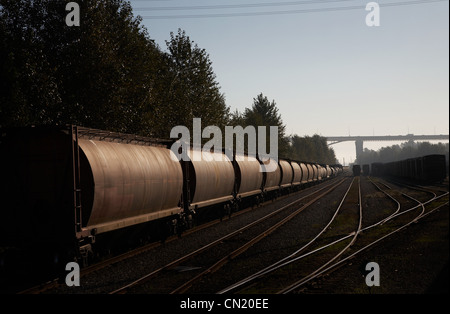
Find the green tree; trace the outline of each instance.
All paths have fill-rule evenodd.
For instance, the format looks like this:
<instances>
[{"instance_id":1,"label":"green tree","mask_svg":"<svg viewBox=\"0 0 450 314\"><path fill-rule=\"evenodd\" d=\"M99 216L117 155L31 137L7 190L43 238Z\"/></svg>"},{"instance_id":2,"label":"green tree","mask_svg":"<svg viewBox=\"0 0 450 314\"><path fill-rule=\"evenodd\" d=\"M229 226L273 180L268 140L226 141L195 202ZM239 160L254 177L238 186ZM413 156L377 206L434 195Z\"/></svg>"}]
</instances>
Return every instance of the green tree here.
<instances>
[{"instance_id":1,"label":"green tree","mask_svg":"<svg viewBox=\"0 0 450 314\"><path fill-rule=\"evenodd\" d=\"M326 138L320 136L316 134L311 137L308 136L302 137L295 135L291 137L292 149L292 153L291 158L304 161L308 161L321 163L328 164L333 164L337 163L334 150L327 145Z\"/></svg>"},{"instance_id":2,"label":"green tree","mask_svg":"<svg viewBox=\"0 0 450 314\"><path fill-rule=\"evenodd\" d=\"M62 102L58 89L58 83L54 76L55 70L51 67L49 57L45 54L44 33L44 22L49 16L45 9L45 1L25 1L1 0L0 5L0 83L0 125L5 126L28 125L38 122L49 123L53 121L56 109L60 106Z\"/></svg>"},{"instance_id":3,"label":"green tree","mask_svg":"<svg viewBox=\"0 0 450 314\"><path fill-rule=\"evenodd\" d=\"M242 116L242 120L246 126L252 125L257 129L258 126L266 126L266 149L268 152L270 145L270 126L274 126L278 127L278 153L279 157L286 157L289 153L289 141L285 134L285 130L286 128L278 111L275 101L270 102L267 97L260 93L253 101L252 108L246 108Z\"/></svg>"},{"instance_id":4,"label":"green tree","mask_svg":"<svg viewBox=\"0 0 450 314\"><path fill-rule=\"evenodd\" d=\"M213 70L211 61L205 49L201 49L187 36L185 32L179 29L177 34L170 33L171 40L166 41L167 51L163 57L155 89L155 96L149 108L149 114L155 122L154 127L154 134L159 137L169 137L170 131L175 125L183 125L192 130L193 118L202 118L202 127L209 125L215 125L223 130L229 118L229 109L226 105L224 95L220 92L220 88Z\"/></svg>"},{"instance_id":5,"label":"green tree","mask_svg":"<svg viewBox=\"0 0 450 314\"><path fill-rule=\"evenodd\" d=\"M361 164L370 164L374 162L388 162L402 160L412 158L420 157L432 154L443 154L448 156L449 148L449 143L444 143L432 144L429 142L420 142L418 143L410 141L412 142L407 142L400 145L396 145L385 147L383 147L377 151L367 149L364 149L363 154L359 157L357 162Z\"/></svg>"},{"instance_id":6,"label":"green tree","mask_svg":"<svg viewBox=\"0 0 450 314\"><path fill-rule=\"evenodd\" d=\"M245 124L245 122L243 114L241 113L236 109L235 111L230 114L229 119L229 125L234 126L244 126Z\"/></svg>"},{"instance_id":7,"label":"green tree","mask_svg":"<svg viewBox=\"0 0 450 314\"><path fill-rule=\"evenodd\" d=\"M290 158L303 161L312 161L314 157L313 153L314 149L313 146L312 141L310 141L308 137L301 137L297 135L291 136L292 150Z\"/></svg>"},{"instance_id":8,"label":"green tree","mask_svg":"<svg viewBox=\"0 0 450 314\"><path fill-rule=\"evenodd\" d=\"M76 1L80 6L80 27L70 27L65 24L65 17L68 13L65 9L66 2L50 0L1 0L0 22L2 57L0 62L2 85L1 99L2 125L54 124L72 123L91 127L133 133L150 133L151 125L146 114L161 57L160 49L149 39L146 29L140 25L141 19L133 17L131 5L125 0L82 0Z\"/></svg>"}]
</instances>

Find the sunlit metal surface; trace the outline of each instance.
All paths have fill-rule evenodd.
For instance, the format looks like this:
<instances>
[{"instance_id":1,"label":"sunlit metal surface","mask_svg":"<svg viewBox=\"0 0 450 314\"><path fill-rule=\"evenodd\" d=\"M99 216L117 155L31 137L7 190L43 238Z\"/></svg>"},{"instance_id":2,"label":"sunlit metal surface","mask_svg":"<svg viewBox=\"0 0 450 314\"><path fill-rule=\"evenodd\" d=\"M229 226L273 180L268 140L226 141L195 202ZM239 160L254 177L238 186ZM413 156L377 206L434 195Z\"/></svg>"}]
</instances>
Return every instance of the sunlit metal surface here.
<instances>
[{"instance_id":1,"label":"sunlit metal surface","mask_svg":"<svg viewBox=\"0 0 450 314\"><path fill-rule=\"evenodd\" d=\"M93 179L93 198L92 207L87 225L88 229L96 228L98 233L107 231L151 220L174 214L179 211L178 205L182 193L183 177L180 163L171 158L171 150L159 147L125 144L102 141L79 139L79 146L87 158ZM83 213L90 212L85 207Z\"/></svg>"},{"instance_id":2,"label":"sunlit metal surface","mask_svg":"<svg viewBox=\"0 0 450 314\"><path fill-rule=\"evenodd\" d=\"M280 185L283 187L287 187L287 186L291 185L293 178L293 171L291 166L289 162L285 160L280 160L279 162L281 169L282 177Z\"/></svg>"},{"instance_id":3,"label":"sunlit metal surface","mask_svg":"<svg viewBox=\"0 0 450 314\"><path fill-rule=\"evenodd\" d=\"M195 173L195 194L190 196L192 197L191 207L196 205L199 207L206 206L232 199L235 176L233 165L230 160L225 154L217 153L190 151L189 154Z\"/></svg>"},{"instance_id":4,"label":"sunlit metal surface","mask_svg":"<svg viewBox=\"0 0 450 314\"><path fill-rule=\"evenodd\" d=\"M319 172L318 165L314 164L312 164L313 174L312 180L315 181L317 181L319 178Z\"/></svg>"},{"instance_id":5,"label":"sunlit metal surface","mask_svg":"<svg viewBox=\"0 0 450 314\"><path fill-rule=\"evenodd\" d=\"M309 175L307 165L304 163L299 163L301 171L301 183L304 184L308 182L308 179Z\"/></svg>"},{"instance_id":6,"label":"sunlit metal surface","mask_svg":"<svg viewBox=\"0 0 450 314\"><path fill-rule=\"evenodd\" d=\"M321 179L325 179L327 175L326 167L325 167L321 165L320 164L320 169Z\"/></svg>"},{"instance_id":7,"label":"sunlit metal surface","mask_svg":"<svg viewBox=\"0 0 450 314\"><path fill-rule=\"evenodd\" d=\"M264 189L265 191L269 191L274 190L279 188L279 186L281 178L281 171L279 165L273 160L267 160L267 161L263 163L263 170L264 168L264 164L267 168L267 170L272 170L272 168L276 168L275 169L274 171L267 171L266 174L266 179Z\"/></svg>"},{"instance_id":8,"label":"sunlit metal surface","mask_svg":"<svg viewBox=\"0 0 450 314\"><path fill-rule=\"evenodd\" d=\"M263 181L263 173L259 170L261 169L259 161L255 157L247 156L236 156L236 161L239 168L240 184L237 196L244 197L256 194L261 193L261 189Z\"/></svg>"},{"instance_id":9,"label":"sunlit metal surface","mask_svg":"<svg viewBox=\"0 0 450 314\"><path fill-rule=\"evenodd\" d=\"M322 180L323 176L324 178L325 173L324 169L321 165L317 165L318 173L318 180Z\"/></svg>"},{"instance_id":10,"label":"sunlit metal surface","mask_svg":"<svg viewBox=\"0 0 450 314\"><path fill-rule=\"evenodd\" d=\"M301 183L302 179L302 170L300 164L294 161L291 161L291 165L293 169L293 179L292 184L294 185L298 185Z\"/></svg>"},{"instance_id":11,"label":"sunlit metal surface","mask_svg":"<svg viewBox=\"0 0 450 314\"><path fill-rule=\"evenodd\" d=\"M328 165L326 165L326 177L329 178L333 173L333 172L330 166Z\"/></svg>"},{"instance_id":12,"label":"sunlit metal surface","mask_svg":"<svg viewBox=\"0 0 450 314\"><path fill-rule=\"evenodd\" d=\"M313 165L311 164L306 164L308 171L308 180L306 181L310 182L314 181L314 172Z\"/></svg>"}]
</instances>

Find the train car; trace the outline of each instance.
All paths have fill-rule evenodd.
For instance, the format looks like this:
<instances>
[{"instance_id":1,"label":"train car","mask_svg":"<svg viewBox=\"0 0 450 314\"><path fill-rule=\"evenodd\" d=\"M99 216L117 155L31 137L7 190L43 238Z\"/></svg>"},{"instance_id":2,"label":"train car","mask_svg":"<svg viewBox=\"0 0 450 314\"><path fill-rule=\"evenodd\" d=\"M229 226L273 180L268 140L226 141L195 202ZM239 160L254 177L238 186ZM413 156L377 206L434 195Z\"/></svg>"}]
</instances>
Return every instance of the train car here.
<instances>
[{"instance_id":1,"label":"train car","mask_svg":"<svg viewBox=\"0 0 450 314\"><path fill-rule=\"evenodd\" d=\"M236 198L239 202L235 204L241 207L246 207L260 204L263 200L263 190L264 176L262 171L260 162L256 157L245 155L236 155L233 161L233 165L235 169L235 194ZM225 210L232 210L228 208Z\"/></svg>"},{"instance_id":2,"label":"train car","mask_svg":"<svg viewBox=\"0 0 450 314\"><path fill-rule=\"evenodd\" d=\"M339 164L335 165L334 164L334 168L336 169L336 176L341 175L339 174L343 173L343 166Z\"/></svg>"},{"instance_id":3,"label":"train car","mask_svg":"<svg viewBox=\"0 0 450 314\"><path fill-rule=\"evenodd\" d=\"M27 128L3 130L0 147L2 180L1 197L3 203L0 221L1 247L13 247L31 251L45 259L45 256L55 261L60 260L86 259L93 245L104 239L104 235L116 230L142 224L179 213L179 205L183 187L183 175L181 166L170 150L147 138L70 126L58 128Z\"/></svg>"},{"instance_id":4,"label":"train car","mask_svg":"<svg viewBox=\"0 0 450 314\"><path fill-rule=\"evenodd\" d=\"M405 177L409 178L408 179L416 180L420 179L418 178L417 169L417 158L410 158L405 161L406 163L406 170Z\"/></svg>"},{"instance_id":5,"label":"train car","mask_svg":"<svg viewBox=\"0 0 450 314\"><path fill-rule=\"evenodd\" d=\"M292 186L293 176L294 176L293 169L290 163L286 160L280 159L278 163L281 171L281 175L280 188L283 189L288 189Z\"/></svg>"},{"instance_id":6,"label":"train car","mask_svg":"<svg viewBox=\"0 0 450 314\"><path fill-rule=\"evenodd\" d=\"M330 167L332 172L331 177L336 177L339 173L339 168L337 166L333 165L331 166Z\"/></svg>"},{"instance_id":7,"label":"train car","mask_svg":"<svg viewBox=\"0 0 450 314\"><path fill-rule=\"evenodd\" d=\"M447 163L444 155L435 154L433 155L429 155L417 158L417 165L416 176L420 181L427 182L439 182L443 181L446 177L446 171Z\"/></svg>"},{"instance_id":8,"label":"train car","mask_svg":"<svg viewBox=\"0 0 450 314\"><path fill-rule=\"evenodd\" d=\"M283 160L262 162L256 157L245 156L231 160L224 153L204 152L194 149L188 151L189 160L178 160L169 147L173 142L156 141L150 138L73 126L35 127L2 130L0 145L0 166L1 180L0 195L2 202L0 221L0 265L6 265L10 259L4 258L5 248L27 251L29 260L37 256L44 263L63 263L76 260L84 264L88 264L88 258L101 250L107 251L123 242L127 247L136 240L146 239L150 236L163 239L175 229L180 233L185 217L193 213L210 211L220 216L220 209L245 200L250 205L279 195L280 191L289 191L294 186L304 186L328 177L331 171L329 165ZM274 171L263 172L270 162Z\"/></svg>"},{"instance_id":9,"label":"train car","mask_svg":"<svg viewBox=\"0 0 450 314\"><path fill-rule=\"evenodd\" d=\"M272 159L266 161L262 163L263 170L266 170L266 166L268 170L272 167L276 167L274 171L264 171L263 173L264 177L263 190L266 194L267 193L274 191L278 191L280 187L281 177L281 170L279 164ZM272 162L272 166L268 165Z\"/></svg>"},{"instance_id":10,"label":"train car","mask_svg":"<svg viewBox=\"0 0 450 314\"><path fill-rule=\"evenodd\" d=\"M316 181L315 176L315 169L311 163L306 163L306 165L308 172L307 182L311 184L312 182Z\"/></svg>"},{"instance_id":11,"label":"train car","mask_svg":"<svg viewBox=\"0 0 450 314\"><path fill-rule=\"evenodd\" d=\"M335 165L330 165L331 169L332 167L333 173L333 177L335 177L342 173L343 171L343 166L340 164L333 164Z\"/></svg>"},{"instance_id":12,"label":"train car","mask_svg":"<svg viewBox=\"0 0 450 314\"><path fill-rule=\"evenodd\" d=\"M238 198L245 198L247 197L261 194L263 183L263 172L261 172L261 167L259 162L256 157L249 156L245 155L246 156L236 156L234 164L236 165L235 169L236 175L236 190Z\"/></svg>"},{"instance_id":13,"label":"train car","mask_svg":"<svg viewBox=\"0 0 450 314\"><path fill-rule=\"evenodd\" d=\"M318 164L311 164L313 172L312 181L315 182L319 181L321 178L319 170Z\"/></svg>"},{"instance_id":14,"label":"train car","mask_svg":"<svg viewBox=\"0 0 450 314\"><path fill-rule=\"evenodd\" d=\"M368 176L370 172L370 166L368 164L364 164L362 167L362 173L364 176Z\"/></svg>"},{"instance_id":15,"label":"train car","mask_svg":"<svg viewBox=\"0 0 450 314\"><path fill-rule=\"evenodd\" d=\"M406 178L408 178L410 176L409 169L409 161L407 160L402 160L400 163L400 167L401 177Z\"/></svg>"},{"instance_id":16,"label":"train car","mask_svg":"<svg viewBox=\"0 0 450 314\"><path fill-rule=\"evenodd\" d=\"M299 165L301 170L302 175L301 177L301 181L300 181L302 185L306 185L309 181L309 169L306 163L302 162L298 162Z\"/></svg>"},{"instance_id":17,"label":"train car","mask_svg":"<svg viewBox=\"0 0 450 314\"><path fill-rule=\"evenodd\" d=\"M188 171L189 179L184 181L188 192L187 200L189 204L189 208L201 208L227 202L233 200L233 195L235 180L235 170L231 161L224 153L218 153L204 152L197 150L189 150L189 156L190 160L182 163L185 172ZM199 156L196 159L194 155L195 153Z\"/></svg>"},{"instance_id":18,"label":"train car","mask_svg":"<svg viewBox=\"0 0 450 314\"><path fill-rule=\"evenodd\" d=\"M78 142L81 159L80 170L82 175L80 187L83 194L81 198L82 206L82 214L86 221L81 225L82 232L92 234L94 230L98 234L118 229L172 215L178 212L178 205L182 190L183 177L180 164L171 157L172 151L162 147L117 143L93 139L79 139Z\"/></svg>"},{"instance_id":19,"label":"train car","mask_svg":"<svg viewBox=\"0 0 450 314\"><path fill-rule=\"evenodd\" d=\"M328 165L324 166L326 167L326 178L329 178L333 176L333 172L332 168Z\"/></svg>"},{"instance_id":20,"label":"train car","mask_svg":"<svg viewBox=\"0 0 450 314\"><path fill-rule=\"evenodd\" d=\"M355 176L357 176L361 175L361 166L356 164L355 163L352 167L353 175Z\"/></svg>"},{"instance_id":21,"label":"train car","mask_svg":"<svg viewBox=\"0 0 450 314\"><path fill-rule=\"evenodd\" d=\"M292 186L295 188L299 187L302 183L302 169L300 163L299 163L295 161L290 161L291 166L293 171L293 175Z\"/></svg>"},{"instance_id":22,"label":"train car","mask_svg":"<svg viewBox=\"0 0 450 314\"><path fill-rule=\"evenodd\" d=\"M379 162L376 162L371 164L371 175L379 177L384 175L384 164Z\"/></svg>"},{"instance_id":23,"label":"train car","mask_svg":"<svg viewBox=\"0 0 450 314\"><path fill-rule=\"evenodd\" d=\"M372 171L379 176L388 176L426 183L438 182L443 181L446 177L446 168L447 164L445 159L445 155L429 155L421 157L407 159L383 164L381 163L372 163Z\"/></svg>"},{"instance_id":24,"label":"train car","mask_svg":"<svg viewBox=\"0 0 450 314\"><path fill-rule=\"evenodd\" d=\"M323 169L321 165L317 164L315 165L317 168L317 181L321 181L322 179L323 173Z\"/></svg>"},{"instance_id":25,"label":"train car","mask_svg":"<svg viewBox=\"0 0 450 314\"><path fill-rule=\"evenodd\" d=\"M400 177L400 170L399 172L400 167L400 163L398 162L389 162L384 164L384 175L388 176L399 177Z\"/></svg>"},{"instance_id":26,"label":"train car","mask_svg":"<svg viewBox=\"0 0 450 314\"><path fill-rule=\"evenodd\" d=\"M318 164L319 172L319 180L322 181L326 179L327 172L326 171L326 167L324 165L320 164Z\"/></svg>"}]
</instances>

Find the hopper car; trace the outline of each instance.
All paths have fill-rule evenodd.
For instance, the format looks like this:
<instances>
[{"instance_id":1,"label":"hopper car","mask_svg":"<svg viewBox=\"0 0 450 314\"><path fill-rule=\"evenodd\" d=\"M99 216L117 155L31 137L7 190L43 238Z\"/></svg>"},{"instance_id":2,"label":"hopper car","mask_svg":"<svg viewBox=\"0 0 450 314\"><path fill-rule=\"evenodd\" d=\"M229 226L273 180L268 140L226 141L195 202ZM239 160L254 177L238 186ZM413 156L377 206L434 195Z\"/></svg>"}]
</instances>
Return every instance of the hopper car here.
<instances>
[{"instance_id":1,"label":"hopper car","mask_svg":"<svg viewBox=\"0 0 450 314\"><path fill-rule=\"evenodd\" d=\"M139 136L105 131L70 125L58 127L34 127L5 129L1 131L0 147L2 184L1 189L2 208L0 222L0 259L2 267L11 263L11 251L24 251L48 263L59 264L75 260L84 265L89 263L91 258L104 251L108 252L118 245L130 245L136 241L151 238L163 239L173 233L181 234L184 229L191 227L199 214L206 212L221 216L243 206L253 206L282 194L321 182L342 172L342 166L279 159L274 172L261 172L262 163L256 156L235 156L232 161L223 153L204 152L201 160L178 161L170 149L170 143ZM190 155L198 152L191 150Z\"/></svg>"}]
</instances>

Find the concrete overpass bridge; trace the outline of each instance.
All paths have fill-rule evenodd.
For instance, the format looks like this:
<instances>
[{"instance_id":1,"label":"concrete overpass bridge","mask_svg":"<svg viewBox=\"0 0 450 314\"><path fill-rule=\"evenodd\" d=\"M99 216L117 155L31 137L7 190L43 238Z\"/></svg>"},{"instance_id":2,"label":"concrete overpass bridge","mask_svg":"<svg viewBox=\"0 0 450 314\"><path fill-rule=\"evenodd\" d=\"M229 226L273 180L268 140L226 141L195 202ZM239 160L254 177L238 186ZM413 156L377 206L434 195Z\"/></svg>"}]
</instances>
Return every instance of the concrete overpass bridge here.
<instances>
[{"instance_id":1,"label":"concrete overpass bridge","mask_svg":"<svg viewBox=\"0 0 450 314\"><path fill-rule=\"evenodd\" d=\"M422 135L406 134L408 135L403 135L389 136L391 135L383 136L326 136L328 145L331 145L347 141L354 141L356 148L356 159L362 154L363 150L363 143L366 141L401 141L405 142L412 141L419 141L442 140L449 140L449 135Z\"/></svg>"}]
</instances>

